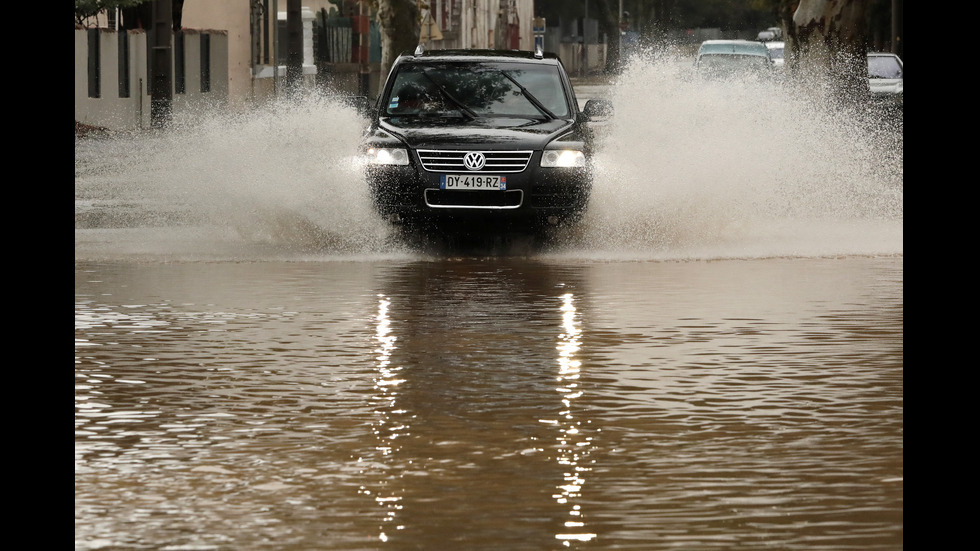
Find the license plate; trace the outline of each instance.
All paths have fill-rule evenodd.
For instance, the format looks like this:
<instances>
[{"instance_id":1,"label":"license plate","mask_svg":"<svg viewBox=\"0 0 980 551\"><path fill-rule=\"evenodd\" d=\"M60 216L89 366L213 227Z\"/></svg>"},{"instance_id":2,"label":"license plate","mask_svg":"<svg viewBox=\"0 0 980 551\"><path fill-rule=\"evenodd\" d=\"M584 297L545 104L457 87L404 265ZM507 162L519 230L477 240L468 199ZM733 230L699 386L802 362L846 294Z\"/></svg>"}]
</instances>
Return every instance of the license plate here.
<instances>
[{"instance_id":1,"label":"license plate","mask_svg":"<svg viewBox=\"0 0 980 551\"><path fill-rule=\"evenodd\" d=\"M506 177L502 176L490 175L445 174L441 176L440 185L440 189L453 190L506 190Z\"/></svg>"}]
</instances>

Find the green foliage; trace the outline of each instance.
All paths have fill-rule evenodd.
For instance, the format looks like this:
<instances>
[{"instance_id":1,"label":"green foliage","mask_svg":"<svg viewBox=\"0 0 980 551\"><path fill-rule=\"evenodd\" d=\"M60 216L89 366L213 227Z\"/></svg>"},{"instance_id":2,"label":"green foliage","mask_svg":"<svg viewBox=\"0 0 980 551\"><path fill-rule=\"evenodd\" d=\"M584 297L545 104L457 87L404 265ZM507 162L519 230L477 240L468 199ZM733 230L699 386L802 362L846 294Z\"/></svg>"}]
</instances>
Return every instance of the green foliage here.
<instances>
[{"instance_id":1,"label":"green foliage","mask_svg":"<svg viewBox=\"0 0 980 551\"><path fill-rule=\"evenodd\" d=\"M106 10L121 8L128 8L137 6L152 0L75 0L75 22L82 25L89 18L93 17Z\"/></svg>"}]
</instances>

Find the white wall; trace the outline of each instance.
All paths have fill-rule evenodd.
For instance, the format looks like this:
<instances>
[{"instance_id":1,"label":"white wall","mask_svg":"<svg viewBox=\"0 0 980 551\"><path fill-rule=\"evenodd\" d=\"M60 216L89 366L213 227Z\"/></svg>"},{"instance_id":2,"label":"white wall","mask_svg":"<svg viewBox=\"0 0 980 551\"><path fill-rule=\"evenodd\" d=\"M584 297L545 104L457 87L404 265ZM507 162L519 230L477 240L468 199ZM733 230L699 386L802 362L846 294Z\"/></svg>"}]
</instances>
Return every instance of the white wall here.
<instances>
[{"instance_id":1,"label":"white wall","mask_svg":"<svg viewBox=\"0 0 980 551\"><path fill-rule=\"evenodd\" d=\"M253 87L251 57L250 0L192 0L185 1L182 12L182 27L192 29L220 29L227 32L226 62L228 77L227 81L229 107L233 109L241 109L254 99L257 92ZM270 4L274 10L278 6L285 10L286 0L272 0Z\"/></svg>"},{"instance_id":2,"label":"white wall","mask_svg":"<svg viewBox=\"0 0 980 551\"><path fill-rule=\"evenodd\" d=\"M134 130L150 127L150 84L148 80L147 35L142 31L123 31L129 46L129 67L130 97L119 97L119 75L118 58L119 52L118 31L98 30L100 54L100 97L89 97L88 48L88 29L75 29L75 120L85 124L116 130ZM211 46L210 91L201 93L200 39L201 33L190 31L184 33L186 93L173 95L174 115L197 108L208 108L228 104L228 45L227 34L215 31L209 32Z\"/></svg>"}]
</instances>

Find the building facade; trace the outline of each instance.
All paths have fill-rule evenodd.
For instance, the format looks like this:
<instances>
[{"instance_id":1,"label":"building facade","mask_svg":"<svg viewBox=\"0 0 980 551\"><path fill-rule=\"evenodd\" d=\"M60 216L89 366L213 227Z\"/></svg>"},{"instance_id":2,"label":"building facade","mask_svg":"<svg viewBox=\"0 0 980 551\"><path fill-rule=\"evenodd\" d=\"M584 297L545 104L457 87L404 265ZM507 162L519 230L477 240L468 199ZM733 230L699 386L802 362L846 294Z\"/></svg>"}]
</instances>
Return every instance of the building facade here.
<instances>
[{"instance_id":1,"label":"building facade","mask_svg":"<svg viewBox=\"0 0 980 551\"><path fill-rule=\"evenodd\" d=\"M288 17L286 0L187 0L181 5L180 30L174 33L174 111L217 105L233 110L248 109L278 97L286 80L285 30ZM142 30L119 31L119 14L101 14L75 30L75 121L112 129L137 129L149 126L150 83L147 32ZM377 25L365 4L352 0L302 0L303 42L303 85L333 94L374 96L383 79L379 72L380 48ZM533 49L534 0L417 0L421 19L421 42L429 49Z\"/></svg>"},{"instance_id":2,"label":"building facade","mask_svg":"<svg viewBox=\"0 0 980 551\"><path fill-rule=\"evenodd\" d=\"M101 28L75 28L75 123L114 130L137 130L151 127L151 70L150 45L145 31L113 31ZM223 31L186 29L174 34L172 50L172 110L183 112L226 106L228 97L228 35Z\"/></svg>"}]
</instances>

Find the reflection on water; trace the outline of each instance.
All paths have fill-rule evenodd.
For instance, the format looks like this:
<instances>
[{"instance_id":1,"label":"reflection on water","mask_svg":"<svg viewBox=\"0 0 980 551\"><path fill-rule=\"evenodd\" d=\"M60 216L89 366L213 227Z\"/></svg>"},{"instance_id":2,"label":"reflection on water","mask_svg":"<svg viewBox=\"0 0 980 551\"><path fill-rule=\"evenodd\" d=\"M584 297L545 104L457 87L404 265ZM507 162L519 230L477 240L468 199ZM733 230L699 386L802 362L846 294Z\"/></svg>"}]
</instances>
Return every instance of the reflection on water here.
<instances>
[{"instance_id":1,"label":"reflection on water","mask_svg":"<svg viewBox=\"0 0 980 551\"><path fill-rule=\"evenodd\" d=\"M553 422L560 427L560 434L557 438L559 444L557 461L563 470L564 481L555 497L558 502L568 508L568 519L564 524L564 530L555 535L567 547L571 541L589 541L597 535L586 531L585 513L582 509L582 490L586 482L586 475L591 470L588 458L592 441L588 427L583 427L581 420L577 418L575 404L583 393L579 383L581 362L576 355L580 347L581 331L578 326L573 293L562 295L562 332L559 336L557 348L559 354L558 363L557 390L561 398L562 408L559 412L559 420Z\"/></svg>"},{"instance_id":2,"label":"reflection on water","mask_svg":"<svg viewBox=\"0 0 980 551\"><path fill-rule=\"evenodd\" d=\"M410 427L403 417L407 412L399 408L397 403L398 385L406 381L401 376L402 367L391 364L391 356L396 346L397 336L392 334L388 312L390 301L383 295L379 295L376 339L378 343L377 372L375 379L375 387L377 395L372 398L376 404L376 411L379 417L375 425L374 432L378 439L378 445L376 449L379 468L386 470L392 469L397 458L395 454L401 442L395 442L399 437L408 435ZM383 542L389 541L386 531L404 529L396 523L397 512L402 508L401 490L397 485L402 473L397 472L382 480L378 489L373 492L375 501L381 506L384 512L379 538ZM372 495L371 489L363 488L362 492L367 495Z\"/></svg>"},{"instance_id":3,"label":"reflection on water","mask_svg":"<svg viewBox=\"0 0 980 551\"><path fill-rule=\"evenodd\" d=\"M76 263L75 548L312 549L581 549L758 548L893 550L903 543L903 271L901 257L692 262L593 262L507 258L338 262L178 263Z\"/></svg>"}]
</instances>

